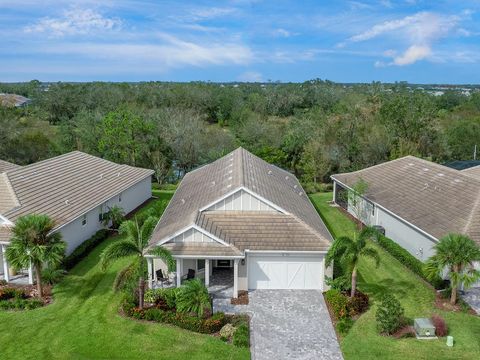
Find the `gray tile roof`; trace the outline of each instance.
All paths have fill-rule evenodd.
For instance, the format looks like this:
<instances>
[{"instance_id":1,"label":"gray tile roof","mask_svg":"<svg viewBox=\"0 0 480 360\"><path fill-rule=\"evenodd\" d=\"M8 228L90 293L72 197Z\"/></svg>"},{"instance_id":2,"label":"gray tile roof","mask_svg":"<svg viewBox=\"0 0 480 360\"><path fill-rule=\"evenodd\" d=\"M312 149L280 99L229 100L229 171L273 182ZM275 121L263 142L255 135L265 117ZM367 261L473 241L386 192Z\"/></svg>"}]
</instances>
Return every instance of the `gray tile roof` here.
<instances>
[{"instance_id":1,"label":"gray tile roof","mask_svg":"<svg viewBox=\"0 0 480 360\"><path fill-rule=\"evenodd\" d=\"M453 169L431 162L411 156L408 156L354 172L334 175L331 177L348 186L353 186L361 177L368 185L366 197L438 239L451 232L468 234L476 241L480 243L480 180L461 171Z\"/></svg>"},{"instance_id":2,"label":"gray tile roof","mask_svg":"<svg viewBox=\"0 0 480 360\"><path fill-rule=\"evenodd\" d=\"M18 217L31 213L41 213L49 215L60 226L75 219L135 184L153 174L152 170L117 164L79 151L75 151L66 154L25 166L12 169L5 172L0 177L0 195L8 194L8 184L15 197L5 201L0 201L0 214L14 222Z\"/></svg>"},{"instance_id":3,"label":"gray tile roof","mask_svg":"<svg viewBox=\"0 0 480 360\"><path fill-rule=\"evenodd\" d=\"M21 167L19 166L21 165L17 165L10 162L5 161L0 159L0 173L5 172L5 171L17 168Z\"/></svg>"},{"instance_id":4,"label":"gray tile roof","mask_svg":"<svg viewBox=\"0 0 480 360\"><path fill-rule=\"evenodd\" d=\"M470 176L476 178L480 180L480 165L473 167L462 170L460 171L465 175Z\"/></svg>"},{"instance_id":5,"label":"gray tile roof","mask_svg":"<svg viewBox=\"0 0 480 360\"><path fill-rule=\"evenodd\" d=\"M266 162L242 148L238 149L210 164L202 167L189 173L185 176L156 227L150 243L152 245L192 225L198 220L199 210L240 188L244 187L282 209L293 219L309 233L313 233L323 242L329 243L333 239L295 176L288 172ZM284 219L282 213L278 212L278 217ZM270 213L270 220L275 216Z\"/></svg>"},{"instance_id":6,"label":"gray tile roof","mask_svg":"<svg viewBox=\"0 0 480 360\"><path fill-rule=\"evenodd\" d=\"M195 223L214 235L224 240L235 247L240 250L274 250L297 251L327 251L330 245L330 242L306 226L294 216L273 211L209 211L200 213Z\"/></svg>"}]
</instances>

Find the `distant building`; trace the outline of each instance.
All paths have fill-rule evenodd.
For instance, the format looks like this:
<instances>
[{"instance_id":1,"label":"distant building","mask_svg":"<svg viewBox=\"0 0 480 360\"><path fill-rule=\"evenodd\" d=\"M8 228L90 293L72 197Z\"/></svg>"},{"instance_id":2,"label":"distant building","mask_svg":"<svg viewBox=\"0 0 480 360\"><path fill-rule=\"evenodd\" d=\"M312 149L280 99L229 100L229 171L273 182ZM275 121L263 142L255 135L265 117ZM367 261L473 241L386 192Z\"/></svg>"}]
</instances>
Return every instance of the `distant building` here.
<instances>
[{"instance_id":1,"label":"distant building","mask_svg":"<svg viewBox=\"0 0 480 360\"><path fill-rule=\"evenodd\" d=\"M31 103L32 100L23 96L15 94L10 94L0 93L0 106L7 107L15 107L19 108L24 107Z\"/></svg>"}]
</instances>

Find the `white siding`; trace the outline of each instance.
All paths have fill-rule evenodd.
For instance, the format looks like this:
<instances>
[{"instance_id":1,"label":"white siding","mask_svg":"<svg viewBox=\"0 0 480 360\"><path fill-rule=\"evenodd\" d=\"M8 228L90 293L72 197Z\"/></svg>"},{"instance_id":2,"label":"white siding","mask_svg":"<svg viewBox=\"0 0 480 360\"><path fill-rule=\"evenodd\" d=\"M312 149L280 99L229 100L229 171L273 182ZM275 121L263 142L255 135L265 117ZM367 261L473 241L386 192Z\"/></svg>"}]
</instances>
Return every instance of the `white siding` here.
<instances>
[{"instance_id":1,"label":"white siding","mask_svg":"<svg viewBox=\"0 0 480 360\"><path fill-rule=\"evenodd\" d=\"M249 193L243 190L239 190L239 191L220 201L213 205L206 210L234 210L257 211L277 211L269 205L257 198L253 196Z\"/></svg>"},{"instance_id":2,"label":"white siding","mask_svg":"<svg viewBox=\"0 0 480 360\"><path fill-rule=\"evenodd\" d=\"M119 201L119 194L108 201L103 205L103 210L98 206L93 209L86 214L87 222L84 226L82 223L83 215L59 229L67 245L67 249L66 254L68 255L84 241L91 237L96 232L103 228L103 224L99 220L99 215L100 211L107 211L107 207L117 205L123 208L126 214L130 212L139 206L151 197L151 178L149 177L132 186L121 194L121 201Z\"/></svg>"},{"instance_id":3,"label":"white siding","mask_svg":"<svg viewBox=\"0 0 480 360\"><path fill-rule=\"evenodd\" d=\"M383 226L385 229L387 237L393 240L408 251L418 259L425 262L430 256L434 255L433 247L436 243L434 241L414 228L383 210L377 208L378 213L377 224Z\"/></svg>"},{"instance_id":4,"label":"white siding","mask_svg":"<svg viewBox=\"0 0 480 360\"><path fill-rule=\"evenodd\" d=\"M215 242L215 240L214 239L195 229L190 229L178 235L172 239L167 242L168 243L174 243L195 242Z\"/></svg>"},{"instance_id":5,"label":"white siding","mask_svg":"<svg viewBox=\"0 0 480 360\"><path fill-rule=\"evenodd\" d=\"M363 223L367 225L375 225L376 217L375 213L377 210L374 205L374 204L358 196L354 204L353 196L348 196L348 212L358 219Z\"/></svg>"}]
</instances>

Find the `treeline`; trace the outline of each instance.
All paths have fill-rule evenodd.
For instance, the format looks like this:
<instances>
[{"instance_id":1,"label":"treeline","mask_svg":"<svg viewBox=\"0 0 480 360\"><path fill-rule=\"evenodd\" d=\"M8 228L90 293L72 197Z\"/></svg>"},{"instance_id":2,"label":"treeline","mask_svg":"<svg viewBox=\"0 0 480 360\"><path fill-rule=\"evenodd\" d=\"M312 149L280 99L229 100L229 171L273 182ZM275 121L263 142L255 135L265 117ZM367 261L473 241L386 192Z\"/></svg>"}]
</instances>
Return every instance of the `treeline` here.
<instances>
[{"instance_id":1,"label":"treeline","mask_svg":"<svg viewBox=\"0 0 480 360\"><path fill-rule=\"evenodd\" d=\"M114 161L155 169L158 182L174 181L191 169L220 157L240 145L268 161L290 170L307 183L327 182L329 174L354 170L410 154L439 162L472 159L475 144L480 145L480 91L468 96L452 89L439 96L410 88L405 84L370 84L346 86L326 81L314 80L300 84L230 84L194 83L58 83L46 85L36 81L18 84L0 84L0 92L21 94L32 99L32 104L25 108L0 108L0 158L20 164L26 164L76 149Z\"/></svg>"}]
</instances>

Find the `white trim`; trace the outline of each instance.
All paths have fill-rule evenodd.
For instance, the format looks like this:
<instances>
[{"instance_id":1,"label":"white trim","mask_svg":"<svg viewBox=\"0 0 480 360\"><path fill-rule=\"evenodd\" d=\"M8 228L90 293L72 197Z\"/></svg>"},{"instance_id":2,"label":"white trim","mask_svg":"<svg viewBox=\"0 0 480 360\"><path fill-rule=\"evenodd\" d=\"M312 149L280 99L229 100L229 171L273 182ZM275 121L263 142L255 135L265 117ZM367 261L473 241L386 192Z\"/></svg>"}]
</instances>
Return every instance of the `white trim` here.
<instances>
[{"instance_id":1,"label":"white trim","mask_svg":"<svg viewBox=\"0 0 480 360\"><path fill-rule=\"evenodd\" d=\"M242 255L230 256L225 255L221 256L214 255L216 256L206 255L172 255L173 258L178 259L203 259L208 260L206 259L215 260L221 259L220 260L226 259L224 260L237 259L242 259L246 258ZM156 257L153 255L146 255L146 257Z\"/></svg>"},{"instance_id":2,"label":"white trim","mask_svg":"<svg viewBox=\"0 0 480 360\"><path fill-rule=\"evenodd\" d=\"M404 223L428 237L435 242L439 241L436 237L423 230L410 222L404 219L390 210L381 205L365 196L360 196L364 199L372 203L379 208L383 210L399 220ZM349 190L353 190L352 188L334 178L332 178L335 183L341 184L341 185ZM378 223L378 215L377 216L377 225ZM378 214L378 210L377 213Z\"/></svg>"},{"instance_id":3,"label":"white trim","mask_svg":"<svg viewBox=\"0 0 480 360\"><path fill-rule=\"evenodd\" d=\"M85 211L85 212L71 220L53 229L51 232L52 233L59 230L69 224L75 221L81 217L82 216L87 214L99 206L113 199L117 196L118 196L118 193L113 196L98 203L95 203L95 206L93 206ZM122 192L126 191L148 178L151 178L154 173L153 171L153 173L146 176L128 187L122 189L120 192Z\"/></svg>"},{"instance_id":4,"label":"white trim","mask_svg":"<svg viewBox=\"0 0 480 360\"><path fill-rule=\"evenodd\" d=\"M4 225L11 226L15 224L9 220L9 219L4 216L3 217L0 213L0 219L1 219L3 223L2 225Z\"/></svg>"},{"instance_id":5,"label":"white trim","mask_svg":"<svg viewBox=\"0 0 480 360\"><path fill-rule=\"evenodd\" d=\"M258 200L262 202L263 202L276 210L285 214L289 214L287 211L270 201L264 198L258 194L249 189L244 186L241 186L228 193L212 202L205 206L199 209L199 212L202 212L219 203L229 197L237 193L242 190L254 197Z\"/></svg>"},{"instance_id":6,"label":"white trim","mask_svg":"<svg viewBox=\"0 0 480 360\"><path fill-rule=\"evenodd\" d=\"M244 253L255 254L302 254L306 255L311 254L311 255L322 254L327 254L328 251L300 251L280 250L250 250L246 249Z\"/></svg>"}]
</instances>

